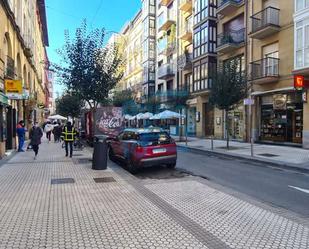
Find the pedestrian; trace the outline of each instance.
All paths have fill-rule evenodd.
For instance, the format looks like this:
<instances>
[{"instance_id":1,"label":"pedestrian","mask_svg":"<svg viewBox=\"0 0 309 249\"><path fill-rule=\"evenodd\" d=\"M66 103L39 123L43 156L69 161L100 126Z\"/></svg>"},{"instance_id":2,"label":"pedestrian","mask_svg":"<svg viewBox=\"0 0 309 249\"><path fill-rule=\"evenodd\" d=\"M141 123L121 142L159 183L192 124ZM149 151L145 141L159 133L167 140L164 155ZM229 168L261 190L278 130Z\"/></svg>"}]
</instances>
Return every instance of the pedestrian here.
<instances>
[{"instance_id":1,"label":"pedestrian","mask_svg":"<svg viewBox=\"0 0 309 249\"><path fill-rule=\"evenodd\" d=\"M38 122L35 122L35 123L31 130L29 135L31 142L30 141L33 150L35 154L34 159L35 161L36 159L38 154L39 148L40 143L41 145L41 139L43 135L43 132L41 128L39 127Z\"/></svg>"},{"instance_id":2,"label":"pedestrian","mask_svg":"<svg viewBox=\"0 0 309 249\"><path fill-rule=\"evenodd\" d=\"M68 152L70 146L70 157L72 157L73 153L73 144L76 134L75 128L73 127L71 121L67 122L66 126L64 126L62 133L65 144L66 156L67 157L69 153Z\"/></svg>"},{"instance_id":3,"label":"pedestrian","mask_svg":"<svg viewBox=\"0 0 309 249\"><path fill-rule=\"evenodd\" d=\"M23 148L25 140L25 135L26 131L24 121L22 120L18 123L16 131L18 136L18 152L24 152Z\"/></svg>"},{"instance_id":4,"label":"pedestrian","mask_svg":"<svg viewBox=\"0 0 309 249\"><path fill-rule=\"evenodd\" d=\"M48 140L49 143L51 140L51 134L53 130L54 127L53 126L50 121L48 121L45 126L44 129L45 134L46 132L46 137Z\"/></svg>"}]
</instances>

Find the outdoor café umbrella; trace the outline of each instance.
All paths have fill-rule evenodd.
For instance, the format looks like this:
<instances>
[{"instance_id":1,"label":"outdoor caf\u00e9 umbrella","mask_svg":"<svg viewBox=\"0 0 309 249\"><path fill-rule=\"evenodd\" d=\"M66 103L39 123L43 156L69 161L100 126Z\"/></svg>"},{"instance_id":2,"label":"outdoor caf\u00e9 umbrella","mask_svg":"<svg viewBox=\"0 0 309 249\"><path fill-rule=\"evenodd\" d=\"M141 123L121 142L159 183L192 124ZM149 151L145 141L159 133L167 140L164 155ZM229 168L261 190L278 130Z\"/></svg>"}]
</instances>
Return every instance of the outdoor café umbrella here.
<instances>
[{"instance_id":1,"label":"outdoor caf\u00e9 umbrella","mask_svg":"<svg viewBox=\"0 0 309 249\"><path fill-rule=\"evenodd\" d=\"M184 117L184 115L179 114L179 113L167 110L165 111L164 111L154 116L156 116L156 117L152 119L178 119L182 117Z\"/></svg>"},{"instance_id":2,"label":"outdoor caf\u00e9 umbrella","mask_svg":"<svg viewBox=\"0 0 309 249\"><path fill-rule=\"evenodd\" d=\"M55 120L67 120L67 118L60 115L51 115L53 116L49 116L48 119Z\"/></svg>"},{"instance_id":3,"label":"outdoor caf\u00e9 umbrella","mask_svg":"<svg viewBox=\"0 0 309 249\"><path fill-rule=\"evenodd\" d=\"M133 117L131 115L127 114L123 117L127 120L129 120Z\"/></svg>"},{"instance_id":4,"label":"outdoor caf\u00e9 umbrella","mask_svg":"<svg viewBox=\"0 0 309 249\"><path fill-rule=\"evenodd\" d=\"M149 119L154 116L152 113L148 112L145 113L140 116L140 119L146 119L144 120Z\"/></svg>"}]
</instances>

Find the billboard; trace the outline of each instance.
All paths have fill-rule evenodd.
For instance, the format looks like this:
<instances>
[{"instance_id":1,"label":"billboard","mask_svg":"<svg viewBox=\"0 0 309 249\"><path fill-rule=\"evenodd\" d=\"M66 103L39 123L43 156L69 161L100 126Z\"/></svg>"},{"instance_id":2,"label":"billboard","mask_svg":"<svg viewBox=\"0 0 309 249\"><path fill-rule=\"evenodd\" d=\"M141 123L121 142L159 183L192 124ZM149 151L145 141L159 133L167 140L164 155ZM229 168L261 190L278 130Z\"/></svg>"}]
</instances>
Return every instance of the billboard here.
<instances>
[{"instance_id":1,"label":"billboard","mask_svg":"<svg viewBox=\"0 0 309 249\"><path fill-rule=\"evenodd\" d=\"M122 109L121 107L103 107L96 110L96 116L95 121L96 119L95 128L95 134L102 134L112 136L116 136L123 130L125 126Z\"/></svg>"}]
</instances>

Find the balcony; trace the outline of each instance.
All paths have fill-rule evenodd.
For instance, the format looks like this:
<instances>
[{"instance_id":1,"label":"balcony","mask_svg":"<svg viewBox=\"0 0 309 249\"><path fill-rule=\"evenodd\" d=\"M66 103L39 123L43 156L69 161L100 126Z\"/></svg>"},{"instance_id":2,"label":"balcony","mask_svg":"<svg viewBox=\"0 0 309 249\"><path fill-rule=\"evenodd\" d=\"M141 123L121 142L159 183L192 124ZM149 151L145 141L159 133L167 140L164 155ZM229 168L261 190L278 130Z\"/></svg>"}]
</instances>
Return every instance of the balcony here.
<instances>
[{"instance_id":1,"label":"balcony","mask_svg":"<svg viewBox=\"0 0 309 249\"><path fill-rule=\"evenodd\" d=\"M251 33L249 34L250 38L261 39L263 39L278 32L279 32L280 28L279 21L280 10L276 8L270 7L269 7L265 9L250 17L252 22L251 25Z\"/></svg>"},{"instance_id":2,"label":"balcony","mask_svg":"<svg viewBox=\"0 0 309 249\"><path fill-rule=\"evenodd\" d=\"M179 6L180 10L184 11L182 12L192 13L193 5L192 0L180 0L180 2Z\"/></svg>"},{"instance_id":3,"label":"balcony","mask_svg":"<svg viewBox=\"0 0 309 249\"><path fill-rule=\"evenodd\" d=\"M171 55L172 54L176 51L176 42L167 42L165 48L163 50L159 49L161 50L160 54L167 56Z\"/></svg>"},{"instance_id":4,"label":"balcony","mask_svg":"<svg viewBox=\"0 0 309 249\"><path fill-rule=\"evenodd\" d=\"M178 67L183 70L188 70L192 69L192 63L193 57L193 53L188 52L186 51L185 53L179 56L177 63L178 63Z\"/></svg>"},{"instance_id":5,"label":"balcony","mask_svg":"<svg viewBox=\"0 0 309 249\"><path fill-rule=\"evenodd\" d=\"M175 74L173 69L173 65L171 64L165 64L163 65L158 68L158 73L157 71L158 77L158 78L164 80L174 77Z\"/></svg>"},{"instance_id":6,"label":"balcony","mask_svg":"<svg viewBox=\"0 0 309 249\"><path fill-rule=\"evenodd\" d=\"M181 90L183 89L178 90L174 89L176 90L157 91L156 95L157 101L162 102L171 102L169 101L181 102L182 99L184 99L186 100L189 95L189 92L186 90Z\"/></svg>"},{"instance_id":7,"label":"balcony","mask_svg":"<svg viewBox=\"0 0 309 249\"><path fill-rule=\"evenodd\" d=\"M218 3L217 14L226 15L230 14L234 12L242 5L244 1L242 0L219 0Z\"/></svg>"},{"instance_id":8,"label":"balcony","mask_svg":"<svg viewBox=\"0 0 309 249\"><path fill-rule=\"evenodd\" d=\"M193 27L192 23L192 19L189 20L191 21L185 22L183 26L184 26L180 31L180 39L182 39L183 40L191 43L192 41L192 27Z\"/></svg>"},{"instance_id":9,"label":"balcony","mask_svg":"<svg viewBox=\"0 0 309 249\"><path fill-rule=\"evenodd\" d=\"M217 52L220 53L226 53L231 52L239 48L240 47L244 46L245 38L245 28L242 29L237 31L228 31L218 35L217 48Z\"/></svg>"},{"instance_id":10,"label":"balcony","mask_svg":"<svg viewBox=\"0 0 309 249\"><path fill-rule=\"evenodd\" d=\"M168 31L171 27L172 25L176 23L176 16L174 11L168 11L161 15L160 15L158 19L158 23L159 31Z\"/></svg>"},{"instance_id":11,"label":"balcony","mask_svg":"<svg viewBox=\"0 0 309 249\"><path fill-rule=\"evenodd\" d=\"M6 65L6 75L5 73L6 78L13 79L15 78L15 72L14 61L11 57L7 56Z\"/></svg>"},{"instance_id":12,"label":"balcony","mask_svg":"<svg viewBox=\"0 0 309 249\"><path fill-rule=\"evenodd\" d=\"M268 57L260 60L256 61L250 63L251 71L251 79L254 83L259 84L265 84L275 82L278 80L279 76L279 59L277 58Z\"/></svg>"},{"instance_id":13,"label":"balcony","mask_svg":"<svg viewBox=\"0 0 309 249\"><path fill-rule=\"evenodd\" d=\"M160 5L163 6L167 6L174 0L160 0Z\"/></svg>"}]
</instances>

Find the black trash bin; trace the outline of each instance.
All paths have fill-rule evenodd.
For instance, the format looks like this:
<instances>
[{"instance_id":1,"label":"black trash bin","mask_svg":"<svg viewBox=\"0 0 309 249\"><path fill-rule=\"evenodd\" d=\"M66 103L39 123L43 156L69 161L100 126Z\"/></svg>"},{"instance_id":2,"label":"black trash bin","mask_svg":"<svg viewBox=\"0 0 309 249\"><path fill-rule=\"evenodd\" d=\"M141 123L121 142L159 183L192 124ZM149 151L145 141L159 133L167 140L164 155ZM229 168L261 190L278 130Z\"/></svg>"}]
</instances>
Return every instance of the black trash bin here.
<instances>
[{"instance_id":1,"label":"black trash bin","mask_svg":"<svg viewBox=\"0 0 309 249\"><path fill-rule=\"evenodd\" d=\"M95 136L94 143L94 147L92 165L92 169L97 170L103 170L107 169L107 158L108 146L106 140L107 137L105 136Z\"/></svg>"}]
</instances>

